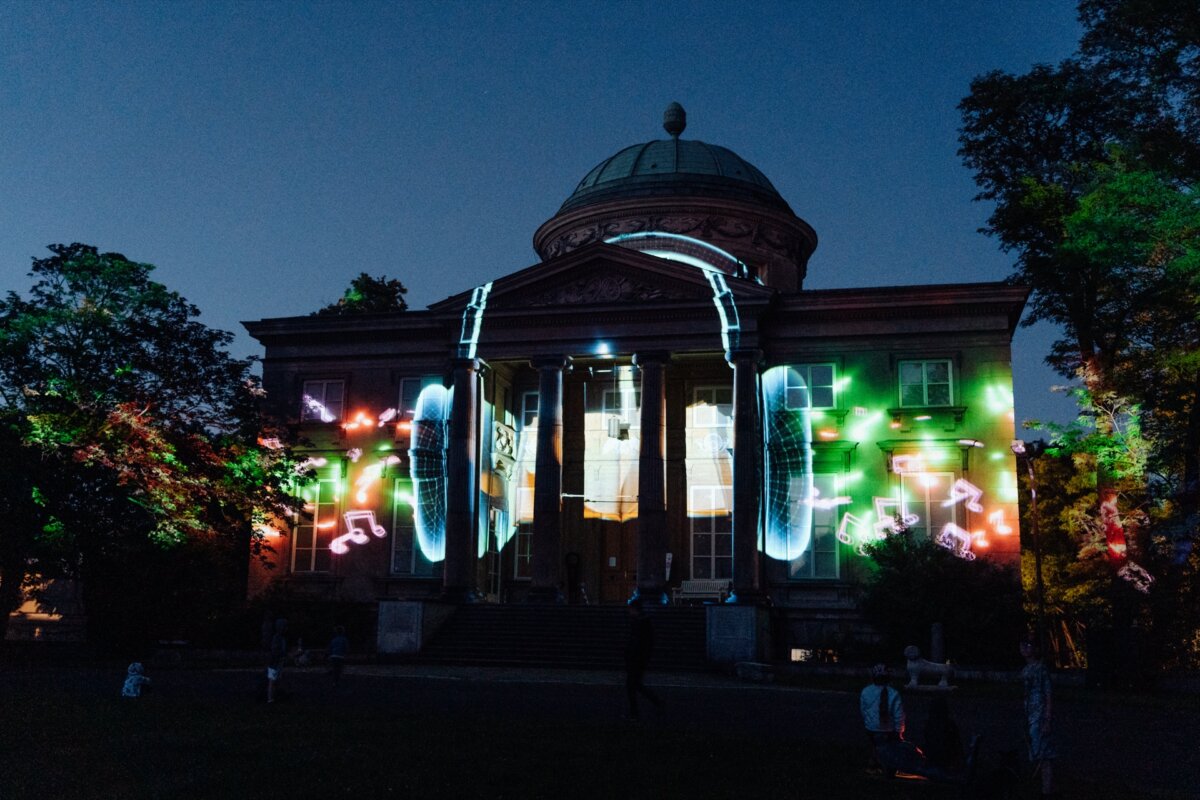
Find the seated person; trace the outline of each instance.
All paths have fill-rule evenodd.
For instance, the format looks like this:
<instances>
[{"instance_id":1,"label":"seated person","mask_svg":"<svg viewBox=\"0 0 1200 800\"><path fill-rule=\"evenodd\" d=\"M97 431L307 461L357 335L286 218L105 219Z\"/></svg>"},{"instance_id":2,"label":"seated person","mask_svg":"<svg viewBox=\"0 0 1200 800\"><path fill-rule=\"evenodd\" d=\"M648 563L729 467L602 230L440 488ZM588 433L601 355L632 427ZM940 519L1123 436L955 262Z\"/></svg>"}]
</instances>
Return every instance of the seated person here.
<instances>
[{"instance_id":1,"label":"seated person","mask_svg":"<svg viewBox=\"0 0 1200 800\"><path fill-rule=\"evenodd\" d=\"M900 692L889 686L890 674L886 665L878 664L871 668L872 683L863 689L860 695L860 709L865 728L874 746L875 755L884 771L889 775L900 772L931 777L943 777L939 775L932 775L921 751L903 738L906 720Z\"/></svg>"},{"instance_id":2,"label":"seated person","mask_svg":"<svg viewBox=\"0 0 1200 800\"><path fill-rule=\"evenodd\" d=\"M122 688L122 697L140 697L144 692L149 690L151 683L150 677L145 676L143 665L139 662L135 662L130 664L127 671L127 675Z\"/></svg>"}]
</instances>

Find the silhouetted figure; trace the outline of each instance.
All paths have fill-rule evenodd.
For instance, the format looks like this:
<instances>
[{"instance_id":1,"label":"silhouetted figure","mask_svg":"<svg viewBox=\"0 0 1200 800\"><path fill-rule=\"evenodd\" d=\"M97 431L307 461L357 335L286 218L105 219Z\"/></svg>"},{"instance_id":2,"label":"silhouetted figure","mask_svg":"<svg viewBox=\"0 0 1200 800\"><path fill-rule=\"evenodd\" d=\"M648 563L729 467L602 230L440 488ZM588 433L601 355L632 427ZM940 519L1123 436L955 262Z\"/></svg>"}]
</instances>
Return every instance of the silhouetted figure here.
<instances>
[{"instance_id":1,"label":"silhouetted figure","mask_svg":"<svg viewBox=\"0 0 1200 800\"><path fill-rule=\"evenodd\" d=\"M662 709L662 701L653 693L644 686L644 675L654 647L654 630L652 621L644 612L640 598L635 598L628 604L629 622L629 635L625 653L626 665L626 685L629 708L628 717L634 720L639 718L637 694L641 693L646 696L658 709Z\"/></svg>"},{"instance_id":2,"label":"silhouetted figure","mask_svg":"<svg viewBox=\"0 0 1200 800\"><path fill-rule=\"evenodd\" d=\"M274 703L276 699L277 684L281 677L287 654L287 642L286 638L287 620L280 618L275 621L274 631L269 648L267 671L267 703Z\"/></svg>"},{"instance_id":3,"label":"silhouetted figure","mask_svg":"<svg viewBox=\"0 0 1200 800\"><path fill-rule=\"evenodd\" d=\"M334 686L337 687L340 683L349 645L344 626L339 625L335 627L333 636L328 647L327 655Z\"/></svg>"},{"instance_id":4,"label":"silhouetted figure","mask_svg":"<svg viewBox=\"0 0 1200 800\"><path fill-rule=\"evenodd\" d=\"M1024 707L1030 760L1035 766L1034 773L1041 772L1041 790L1044 797L1053 795L1053 762L1057 755L1052 735L1052 689L1049 671L1042 659L1040 648L1034 640L1025 640L1020 643L1020 652L1027 662L1021 673L1024 689Z\"/></svg>"},{"instance_id":5,"label":"silhouetted figure","mask_svg":"<svg viewBox=\"0 0 1200 800\"><path fill-rule=\"evenodd\" d=\"M145 676L143 665L139 662L132 662L127 669L127 675L122 688L122 696L134 698L140 697L144 691L150 690L151 679Z\"/></svg>"},{"instance_id":6,"label":"silhouetted figure","mask_svg":"<svg viewBox=\"0 0 1200 800\"><path fill-rule=\"evenodd\" d=\"M924 730L924 742L923 751L929 764L947 771L961 770L965 765L965 760L959 728L951 717L947 698L938 694L930 700L929 711Z\"/></svg>"}]
</instances>

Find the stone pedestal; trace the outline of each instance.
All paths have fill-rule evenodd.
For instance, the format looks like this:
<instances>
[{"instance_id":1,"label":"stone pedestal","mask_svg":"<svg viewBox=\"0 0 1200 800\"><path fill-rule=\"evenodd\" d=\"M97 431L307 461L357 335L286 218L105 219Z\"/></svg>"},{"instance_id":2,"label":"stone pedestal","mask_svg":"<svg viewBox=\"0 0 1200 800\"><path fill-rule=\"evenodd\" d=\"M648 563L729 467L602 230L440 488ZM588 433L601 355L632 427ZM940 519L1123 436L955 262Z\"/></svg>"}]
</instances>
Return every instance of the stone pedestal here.
<instances>
[{"instance_id":1,"label":"stone pedestal","mask_svg":"<svg viewBox=\"0 0 1200 800\"><path fill-rule=\"evenodd\" d=\"M769 613L767 609L751 605L722 604L707 606L706 633L707 658L710 664L721 666L731 666L741 662L761 662L769 652Z\"/></svg>"}]
</instances>

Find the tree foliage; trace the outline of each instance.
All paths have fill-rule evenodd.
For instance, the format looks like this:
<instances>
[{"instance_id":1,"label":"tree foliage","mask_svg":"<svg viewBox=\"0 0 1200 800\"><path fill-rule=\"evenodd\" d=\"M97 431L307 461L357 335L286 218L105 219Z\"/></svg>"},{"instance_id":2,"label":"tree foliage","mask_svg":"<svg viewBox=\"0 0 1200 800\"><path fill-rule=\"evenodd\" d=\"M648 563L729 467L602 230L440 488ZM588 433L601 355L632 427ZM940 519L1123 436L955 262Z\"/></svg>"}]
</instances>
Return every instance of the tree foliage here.
<instances>
[{"instance_id":1,"label":"tree foliage","mask_svg":"<svg viewBox=\"0 0 1200 800\"><path fill-rule=\"evenodd\" d=\"M1184 0L1081 0L1078 13L1085 29L1078 54L1056 66L1040 65L1023 75L994 72L976 79L961 105L960 155L975 174L980 199L995 204L985 230L1016 258L1012 279L1033 289L1026 325L1045 320L1056 324L1063 334L1046 359L1063 375L1080 380L1080 420L1076 425L1051 429L1058 456L1092 482L1093 492L1060 523L1069 526L1079 569L1052 568L1063 584L1064 617L1097 619L1096 608L1123 601L1124 586L1101 588L1090 574L1089 543L1104 528L1111 552L1122 524L1129 550L1163 587L1177 586L1200 521L1200 215L1200 103L1200 5ZM1174 591L1177 611L1185 593Z\"/></svg>"},{"instance_id":2,"label":"tree foliage","mask_svg":"<svg viewBox=\"0 0 1200 800\"><path fill-rule=\"evenodd\" d=\"M113 622L101 609L128 612L137 595L128 590L152 581L130 576L135 564L143 567L166 548L204 544L224 550L239 573L250 551L263 546L253 527L291 509L287 484L292 475L282 433L265 429L257 409L262 393L247 361L234 359L225 351L232 335L203 326L194 305L149 277L153 267L84 244L51 245L52 257L33 261L33 286L26 298L11 291L0 303L0 418L3 422L3 509L21 524L0 529L0 591L8 604L0 613L6 621L18 585L36 576L82 578L90 620L100 627Z\"/></svg>"},{"instance_id":3,"label":"tree foliage","mask_svg":"<svg viewBox=\"0 0 1200 800\"><path fill-rule=\"evenodd\" d=\"M944 627L947 656L958 663L997 665L1011 663L1015 660L1016 646L1025 627L1019 578L1014 572L982 559L967 561L929 540L918 540L906 533L887 537L868 548L877 568L865 584L861 607L867 620L883 634L886 651L894 658L908 645L916 644L928 656L931 626L940 622Z\"/></svg>"},{"instance_id":4,"label":"tree foliage","mask_svg":"<svg viewBox=\"0 0 1200 800\"><path fill-rule=\"evenodd\" d=\"M408 290L398 279L389 279L385 276L373 277L364 272L353 279L340 300L316 311L313 315L347 315L380 312L398 312L407 310L407 303L404 297Z\"/></svg>"}]
</instances>

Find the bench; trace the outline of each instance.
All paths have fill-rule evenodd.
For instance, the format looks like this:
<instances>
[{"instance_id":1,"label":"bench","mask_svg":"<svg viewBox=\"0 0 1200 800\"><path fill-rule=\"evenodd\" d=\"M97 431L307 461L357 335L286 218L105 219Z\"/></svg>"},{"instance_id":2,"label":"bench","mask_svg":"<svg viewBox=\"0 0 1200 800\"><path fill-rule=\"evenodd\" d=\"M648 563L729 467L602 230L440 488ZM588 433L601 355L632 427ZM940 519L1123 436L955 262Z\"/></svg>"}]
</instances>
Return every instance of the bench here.
<instances>
[{"instance_id":1,"label":"bench","mask_svg":"<svg viewBox=\"0 0 1200 800\"><path fill-rule=\"evenodd\" d=\"M682 581L681 585L673 590L673 601L677 604L690 601L703 601L708 600L722 603L729 595L731 588L731 581L727 579L694 579Z\"/></svg>"}]
</instances>

